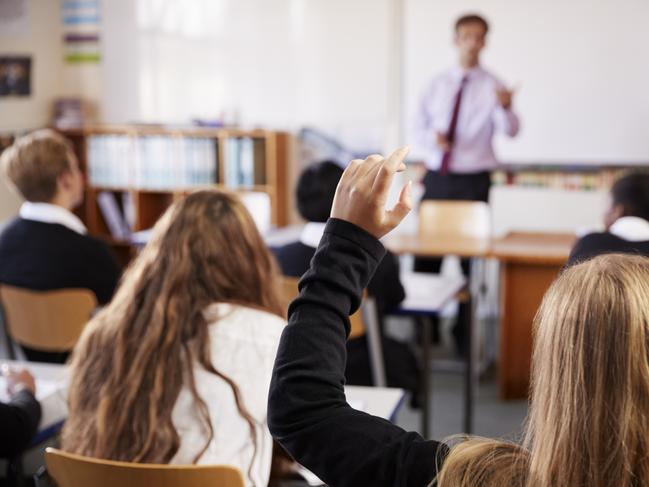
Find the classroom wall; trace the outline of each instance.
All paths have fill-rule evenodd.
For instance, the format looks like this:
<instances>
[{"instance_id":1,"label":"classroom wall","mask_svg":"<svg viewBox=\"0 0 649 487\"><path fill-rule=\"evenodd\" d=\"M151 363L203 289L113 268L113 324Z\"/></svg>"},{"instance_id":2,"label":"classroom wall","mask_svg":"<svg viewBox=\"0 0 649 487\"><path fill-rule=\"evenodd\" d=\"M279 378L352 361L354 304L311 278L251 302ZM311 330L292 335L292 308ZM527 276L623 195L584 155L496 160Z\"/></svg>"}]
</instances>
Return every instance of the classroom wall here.
<instances>
[{"instance_id":1,"label":"classroom wall","mask_svg":"<svg viewBox=\"0 0 649 487\"><path fill-rule=\"evenodd\" d=\"M64 92L63 75L63 51L61 41L61 34L59 2L51 0L27 0L29 19L25 30L17 33L3 34L0 29L0 55L27 55L32 57L32 94L28 97L0 97L0 130L10 131L31 129L45 125L50 119L52 100Z\"/></svg>"},{"instance_id":2,"label":"classroom wall","mask_svg":"<svg viewBox=\"0 0 649 487\"><path fill-rule=\"evenodd\" d=\"M103 5L104 59L104 119L110 122L146 121L157 122L186 122L194 118L216 118L223 116L231 123L293 130L305 125L313 125L352 144L355 148L382 149L389 127L396 129L391 108L394 59L393 42L394 0L273 0L209 0L156 2L143 0L111 0Z\"/></svg>"},{"instance_id":3,"label":"classroom wall","mask_svg":"<svg viewBox=\"0 0 649 487\"><path fill-rule=\"evenodd\" d=\"M61 2L57 0L24 0L28 10L28 21L25 28L15 32L3 33L0 28L0 55L24 55L32 57L32 94L28 97L0 97L0 131L15 133L25 132L46 126L51 123L53 102L56 98L65 96L82 97L91 107L90 115L101 117L102 78L101 73L101 65L91 64L66 64L64 60L63 31L61 23ZM21 200L0 177L0 224L17 213Z\"/></svg>"},{"instance_id":4,"label":"classroom wall","mask_svg":"<svg viewBox=\"0 0 649 487\"><path fill-rule=\"evenodd\" d=\"M64 92L63 69L63 50L60 42L61 30L59 19L59 2L50 0L27 0L29 20L24 31L4 35L0 30L0 55L28 55L32 57L32 95L27 97L0 98L0 131L25 131L46 125L50 121L52 100ZM0 223L15 215L21 202L19 197L0 178Z\"/></svg>"}]
</instances>

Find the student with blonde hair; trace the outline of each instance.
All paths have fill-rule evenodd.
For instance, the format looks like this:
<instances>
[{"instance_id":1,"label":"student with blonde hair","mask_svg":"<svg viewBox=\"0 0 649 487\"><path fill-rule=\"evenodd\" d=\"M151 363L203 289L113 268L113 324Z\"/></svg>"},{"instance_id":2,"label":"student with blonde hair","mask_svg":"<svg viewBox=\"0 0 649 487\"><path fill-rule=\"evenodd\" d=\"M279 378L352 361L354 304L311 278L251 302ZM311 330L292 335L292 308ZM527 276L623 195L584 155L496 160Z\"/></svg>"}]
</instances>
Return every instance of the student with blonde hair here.
<instances>
[{"instance_id":1,"label":"student with blonde hair","mask_svg":"<svg viewBox=\"0 0 649 487\"><path fill-rule=\"evenodd\" d=\"M375 486L502 487L649 486L649 258L611 254L571 267L560 276L547 293L535 321L536 339L533 359L531 404L522 445L490 439L468 439L451 448L351 408L346 402L343 387L345 339L349 331L348 316L359 307L362 291L385 251L378 240L396 226L412 207L408 187L403 188L398 204L390 211L385 210L388 189L394 173L402 168L407 151L402 149L386 159L376 156L351 162L341 180L323 239L300 285L300 296L290 305L289 320L278 350L269 399L269 423L272 434L295 458L330 485L343 486L371 485Z\"/></svg>"},{"instance_id":2,"label":"student with blonde hair","mask_svg":"<svg viewBox=\"0 0 649 487\"><path fill-rule=\"evenodd\" d=\"M110 300L122 272L113 254L105 243L89 235L84 224L74 212L84 202L84 179L71 145L63 136L49 129L35 131L17 139L14 144L5 150L0 158L3 175L11 185L25 200L20 209L18 216L8 223L0 235L0 283L32 290L44 291L71 288L83 288L92 291L101 305ZM51 352L22 347L29 361L65 362L69 353Z\"/></svg>"},{"instance_id":3,"label":"student with blonde hair","mask_svg":"<svg viewBox=\"0 0 649 487\"><path fill-rule=\"evenodd\" d=\"M215 191L201 191L190 195L170 208L154 228L152 239L127 271L111 303L90 322L72 356L69 413L62 435L62 447L67 451L104 459L146 463L207 464L230 464L242 469L248 485L267 486L270 471L272 443L266 420L266 405L271 372L278 342L285 323L281 298L276 287L278 274L275 263L247 210L237 196Z\"/></svg>"}]
</instances>

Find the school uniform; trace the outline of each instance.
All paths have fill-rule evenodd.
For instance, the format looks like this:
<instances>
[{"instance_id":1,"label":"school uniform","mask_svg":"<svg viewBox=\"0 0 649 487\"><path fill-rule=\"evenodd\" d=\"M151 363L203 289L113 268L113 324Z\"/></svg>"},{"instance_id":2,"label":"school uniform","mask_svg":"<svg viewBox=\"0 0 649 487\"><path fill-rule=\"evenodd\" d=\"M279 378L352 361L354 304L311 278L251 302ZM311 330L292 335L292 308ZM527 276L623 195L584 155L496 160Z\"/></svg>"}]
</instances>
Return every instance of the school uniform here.
<instances>
[{"instance_id":1,"label":"school uniform","mask_svg":"<svg viewBox=\"0 0 649 487\"><path fill-rule=\"evenodd\" d=\"M194 377L196 388L208 409L214 433L213 437L202 456L196 462L201 465L222 464L233 465L241 470L247 486L265 487L268 483L271 465L273 442L267 424L267 399L272 369L280 337L286 323L284 319L264 311L242 306L219 303L206 308L205 316L209 323L209 334L212 363L215 369L236 384L241 402L254 421L255 442L250 427L237 408L234 391L224 379L204 369L198 363L194 368ZM170 462L174 464L191 464L207 443L207 430L199 413L199 407L191 393L189 385L184 385L172 411L172 420L180 438L180 447Z\"/></svg>"},{"instance_id":2,"label":"school uniform","mask_svg":"<svg viewBox=\"0 0 649 487\"><path fill-rule=\"evenodd\" d=\"M298 241L281 247L272 249L285 276L301 277L308 269L325 229L325 223L308 222L305 226ZM374 275L368 284L367 290L369 295L375 298L378 312L382 315L400 304L405 297L405 291L400 280L398 257L388 252L378 266Z\"/></svg>"},{"instance_id":3,"label":"school uniform","mask_svg":"<svg viewBox=\"0 0 649 487\"><path fill-rule=\"evenodd\" d=\"M649 221L642 218L629 216L620 218L613 223L607 232L601 232L591 233L578 240L571 252L568 262L568 266L581 262L602 254L614 253L637 254L649 257Z\"/></svg>"},{"instance_id":4,"label":"school uniform","mask_svg":"<svg viewBox=\"0 0 649 487\"><path fill-rule=\"evenodd\" d=\"M18 392L8 403L0 403L0 458L12 458L24 451L29 445L37 430L41 417L41 406L31 392L24 390Z\"/></svg>"},{"instance_id":5,"label":"school uniform","mask_svg":"<svg viewBox=\"0 0 649 487\"><path fill-rule=\"evenodd\" d=\"M367 485L381 485L423 487L432 481L447 449L442 443L424 440L418 433L407 432L387 421L353 409L347 404L344 393L345 343L350 328L348 316L359 308L363 291L386 252L379 241L359 227L339 219L330 219L309 269L300 281L300 295L289 307L289 323L282 335L273 372L268 405L270 431L278 442L300 463L313 472L327 484L341 487Z\"/></svg>"},{"instance_id":6,"label":"school uniform","mask_svg":"<svg viewBox=\"0 0 649 487\"><path fill-rule=\"evenodd\" d=\"M0 235L0 283L23 288L43 291L60 289L79 288L90 289L96 296L99 304L106 304L111 298L120 276L120 268L115 258L107 246L99 240L87 235L87 229L78 217L62 207L46 203L36 203L26 202L21 206L19 215L6 226ZM54 354L40 355L44 352L26 350L29 360L46 361L62 361L64 357Z\"/></svg>"}]
</instances>

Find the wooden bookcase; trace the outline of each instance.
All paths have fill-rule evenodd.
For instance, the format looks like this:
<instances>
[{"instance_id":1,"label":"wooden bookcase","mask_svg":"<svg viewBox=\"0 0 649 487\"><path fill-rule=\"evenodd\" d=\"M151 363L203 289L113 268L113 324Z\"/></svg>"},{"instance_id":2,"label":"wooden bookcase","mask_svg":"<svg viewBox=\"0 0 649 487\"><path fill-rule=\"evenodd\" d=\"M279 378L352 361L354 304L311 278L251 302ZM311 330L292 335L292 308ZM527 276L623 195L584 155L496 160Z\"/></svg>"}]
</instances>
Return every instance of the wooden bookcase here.
<instances>
[{"instance_id":1,"label":"wooden bookcase","mask_svg":"<svg viewBox=\"0 0 649 487\"><path fill-rule=\"evenodd\" d=\"M85 202L76 212L88 227L89 233L105 240L112 246L121 262L125 264L133 257L134 247L129 241L113 238L96 198L103 192L112 192L118 197L128 192L132 203L133 213L133 232L151 228L171 203L196 190L207 188L220 188L242 193L251 191L267 193L271 206L271 224L276 227L286 226L289 222L292 204L289 183L289 171L292 166L292 137L289 133L263 130L213 129L198 128L176 129L141 126L100 126L60 131L73 143L80 167L86 176ZM89 176L90 141L93 136L120 136L132 141L149 137L162 137L176 141L186 139L208 139L213 140L215 172L215 181L209 184L189 184L180 186L151 187L139 184L113 185L99 185L94 183ZM234 169L227 147L230 139L249 139L254 146L255 170L260 166L264 181L255 180L253 184L226 184L228 171Z\"/></svg>"}]
</instances>

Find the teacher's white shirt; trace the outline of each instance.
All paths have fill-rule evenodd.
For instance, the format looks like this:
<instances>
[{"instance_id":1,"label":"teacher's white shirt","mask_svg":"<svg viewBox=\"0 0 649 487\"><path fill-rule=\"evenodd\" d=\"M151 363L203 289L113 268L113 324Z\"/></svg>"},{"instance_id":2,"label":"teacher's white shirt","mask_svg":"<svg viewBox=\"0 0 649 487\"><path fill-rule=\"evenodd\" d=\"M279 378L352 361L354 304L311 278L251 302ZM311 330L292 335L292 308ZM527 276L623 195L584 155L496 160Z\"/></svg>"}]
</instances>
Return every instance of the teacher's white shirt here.
<instances>
[{"instance_id":1,"label":"teacher's white shirt","mask_svg":"<svg viewBox=\"0 0 649 487\"><path fill-rule=\"evenodd\" d=\"M497 100L496 90L505 87L498 79L483 68L479 66L467 71L456 67L434 78L425 90L420 102L419 109L415 123L416 147L424 154L427 167L432 170L439 170L443 154L436 142L436 136L438 132L445 134L449 128L456 96L463 78L467 75L467 82L464 89L455 134L455 142L450 160L449 173L474 173L493 169L498 163L493 149L492 140L495 133L500 132L512 137L519 132L519 119L513 111L504 109Z\"/></svg>"}]
</instances>

